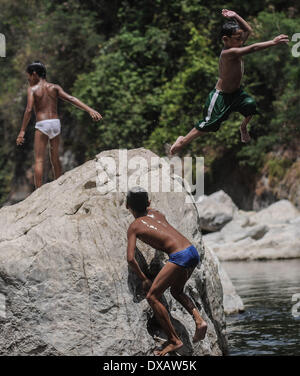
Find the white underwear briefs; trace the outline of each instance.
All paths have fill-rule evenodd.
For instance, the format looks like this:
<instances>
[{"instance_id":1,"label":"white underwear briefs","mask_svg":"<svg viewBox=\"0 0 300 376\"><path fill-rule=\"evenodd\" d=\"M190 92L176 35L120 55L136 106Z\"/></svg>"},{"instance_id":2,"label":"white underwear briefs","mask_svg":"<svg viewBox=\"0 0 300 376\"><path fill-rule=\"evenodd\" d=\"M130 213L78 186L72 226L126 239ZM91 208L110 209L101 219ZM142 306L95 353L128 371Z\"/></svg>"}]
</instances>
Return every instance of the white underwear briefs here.
<instances>
[{"instance_id":1,"label":"white underwear briefs","mask_svg":"<svg viewBox=\"0 0 300 376\"><path fill-rule=\"evenodd\" d=\"M45 134L51 139L55 137L60 134L61 130L61 126L60 119L48 119L46 120L40 121L36 123L35 128L39 130L43 133Z\"/></svg>"}]
</instances>

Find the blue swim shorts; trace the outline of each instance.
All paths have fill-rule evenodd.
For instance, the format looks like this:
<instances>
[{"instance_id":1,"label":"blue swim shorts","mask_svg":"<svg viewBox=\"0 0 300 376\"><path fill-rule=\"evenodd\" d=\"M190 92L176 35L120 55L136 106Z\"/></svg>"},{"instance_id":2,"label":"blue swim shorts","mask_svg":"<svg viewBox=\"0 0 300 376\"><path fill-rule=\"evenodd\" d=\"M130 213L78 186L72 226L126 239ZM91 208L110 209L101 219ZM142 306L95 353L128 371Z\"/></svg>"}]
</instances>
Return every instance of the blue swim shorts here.
<instances>
[{"instance_id":1,"label":"blue swim shorts","mask_svg":"<svg viewBox=\"0 0 300 376\"><path fill-rule=\"evenodd\" d=\"M179 251L169 255L169 259L168 261L178 265L186 268L195 267L199 262L200 261L200 257L196 248L192 245L181 251Z\"/></svg>"}]
</instances>

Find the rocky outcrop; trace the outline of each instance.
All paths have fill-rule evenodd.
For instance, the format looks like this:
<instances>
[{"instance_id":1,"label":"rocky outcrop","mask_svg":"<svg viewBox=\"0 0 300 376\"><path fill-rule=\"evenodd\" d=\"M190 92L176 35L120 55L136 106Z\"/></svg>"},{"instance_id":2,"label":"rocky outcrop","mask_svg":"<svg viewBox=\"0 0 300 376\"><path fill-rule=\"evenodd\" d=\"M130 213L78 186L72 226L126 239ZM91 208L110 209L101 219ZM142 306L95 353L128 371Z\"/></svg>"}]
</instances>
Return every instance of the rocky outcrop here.
<instances>
[{"instance_id":1,"label":"rocky outcrop","mask_svg":"<svg viewBox=\"0 0 300 376\"><path fill-rule=\"evenodd\" d=\"M125 206L125 193L114 193L111 183L116 174L103 163L103 157L109 157L118 164L119 160L119 150L102 152L94 159L66 173L57 180L42 186L22 202L0 209L0 355L152 355L153 348L158 344L163 334L147 302L139 280L128 267L126 259L127 229L133 218ZM185 204L187 192L177 193L151 193L151 205L165 213L169 222L188 237L200 251L201 261L186 286L186 291L195 301L208 325L208 331L205 339L196 344L192 344L194 325L192 318L172 297L167 290L162 300L169 311L174 325L184 343L180 353L184 355L221 355L227 353L222 287L219 276L218 262L213 252L204 249L199 228L199 218L194 204ZM152 279L166 261L166 256L139 242L136 251L136 256L144 272ZM142 179L151 175L158 179L163 166L160 162L150 165L150 159L156 155L144 149L128 151L128 158L138 157L149 163L137 171L129 171L128 179ZM118 181L125 178L124 171L118 171L117 176ZM167 175L162 172L162 179L166 179Z\"/></svg>"},{"instance_id":2,"label":"rocky outcrop","mask_svg":"<svg viewBox=\"0 0 300 376\"><path fill-rule=\"evenodd\" d=\"M258 212L253 212L238 211L234 216L233 220L225 225L220 231L203 236L204 243L210 247L217 255L220 260L240 260L293 258L300 257L300 212L296 209L294 205L287 200L281 200Z\"/></svg>"}]
</instances>

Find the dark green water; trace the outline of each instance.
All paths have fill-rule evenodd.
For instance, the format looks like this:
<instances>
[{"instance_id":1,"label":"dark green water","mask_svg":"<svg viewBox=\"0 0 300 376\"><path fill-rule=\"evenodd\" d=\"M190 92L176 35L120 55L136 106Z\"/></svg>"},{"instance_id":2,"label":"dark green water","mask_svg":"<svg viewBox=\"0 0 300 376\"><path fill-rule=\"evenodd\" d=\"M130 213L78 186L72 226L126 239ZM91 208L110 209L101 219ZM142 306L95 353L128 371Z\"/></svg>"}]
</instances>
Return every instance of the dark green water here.
<instances>
[{"instance_id":1,"label":"dark green water","mask_svg":"<svg viewBox=\"0 0 300 376\"><path fill-rule=\"evenodd\" d=\"M295 305L300 302L300 259L292 260L260 261L238 262L222 262L245 306L246 312L227 317L227 332L229 344L229 355L235 356L240 355L300 355L300 304L292 310ZM292 300L292 295L299 294L296 302Z\"/></svg>"}]
</instances>

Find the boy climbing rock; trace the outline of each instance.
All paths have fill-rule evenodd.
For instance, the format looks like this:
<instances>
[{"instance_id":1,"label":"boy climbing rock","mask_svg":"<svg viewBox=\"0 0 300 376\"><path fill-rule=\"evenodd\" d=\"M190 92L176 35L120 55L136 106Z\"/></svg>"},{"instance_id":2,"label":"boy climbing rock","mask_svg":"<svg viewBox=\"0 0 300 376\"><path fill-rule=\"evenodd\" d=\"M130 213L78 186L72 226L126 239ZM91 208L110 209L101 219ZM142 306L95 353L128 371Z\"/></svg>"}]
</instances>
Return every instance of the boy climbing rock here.
<instances>
[{"instance_id":1,"label":"boy climbing rock","mask_svg":"<svg viewBox=\"0 0 300 376\"><path fill-rule=\"evenodd\" d=\"M154 355L163 356L170 352L177 350L184 345L172 325L166 308L160 301L160 299L166 289L170 287L170 291L173 297L188 311L195 321L195 331L193 342L197 342L204 339L207 328L207 324L202 318L194 303L183 291L185 285L200 260L197 249L191 244L189 240L168 223L164 215L160 212L149 207L150 203L148 197L148 193L143 189L138 186L128 191L126 205L135 218L134 222L129 226L128 233L127 262L141 280L144 289L148 292L146 297L153 311L155 316L168 338L162 349L154 351ZM136 239L137 238L156 249L167 253L169 257L168 261L155 278L152 283L141 270L135 258Z\"/></svg>"}]
</instances>

